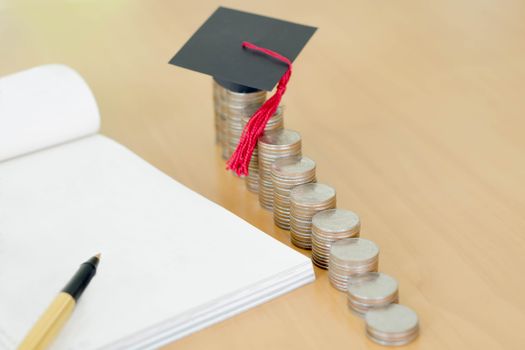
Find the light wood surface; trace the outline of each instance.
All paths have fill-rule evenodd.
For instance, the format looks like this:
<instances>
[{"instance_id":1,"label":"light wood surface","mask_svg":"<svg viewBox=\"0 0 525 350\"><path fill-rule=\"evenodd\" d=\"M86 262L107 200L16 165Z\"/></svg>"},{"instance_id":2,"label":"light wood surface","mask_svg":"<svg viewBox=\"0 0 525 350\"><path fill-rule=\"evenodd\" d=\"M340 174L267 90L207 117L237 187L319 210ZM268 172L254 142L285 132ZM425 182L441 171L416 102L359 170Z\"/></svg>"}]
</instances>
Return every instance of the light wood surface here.
<instances>
[{"instance_id":1,"label":"light wood surface","mask_svg":"<svg viewBox=\"0 0 525 350\"><path fill-rule=\"evenodd\" d=\"M303 133L304 153L318 162L318 179L337 188L339 207L356 211L362 217L362 235L381 245L380 269L400 280L400 301L416 310L421 318L421 335L409 349L525 349L525 253L525 1L458 1L380 0L304 2L271 0L257 2L223 1L224 5L321 27L297 61L285 101L285 125ZM91 84L100 105L103 133L116 139L177 180L210 198L288 245L289 234L273 226L271 214L259 208L256 196L246 191L243 182L224 171L224 165L214 144L211 78L168 65L167 61L220 3L212 1L0 1L0 75L46 63L61 62L76 68ZM325 271L316 270L316 282L174 343L166 349L380 349L365 337L363 322L347 310L345 296L329 286Z\"/></svg>"}]
</instances>

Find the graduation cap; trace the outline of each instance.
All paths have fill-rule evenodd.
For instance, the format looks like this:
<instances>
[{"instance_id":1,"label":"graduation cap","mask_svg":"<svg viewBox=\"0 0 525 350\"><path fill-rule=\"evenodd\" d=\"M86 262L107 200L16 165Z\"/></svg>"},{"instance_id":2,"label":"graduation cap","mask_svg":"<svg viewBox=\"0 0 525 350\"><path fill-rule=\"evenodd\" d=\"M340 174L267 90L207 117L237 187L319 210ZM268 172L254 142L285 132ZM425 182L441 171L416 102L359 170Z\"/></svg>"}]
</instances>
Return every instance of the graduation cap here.
<instances>
[{"instance_id":1,"label":"graduation cap","mask_svg":"<svg viewBox=\"0 0 525 350\"><path fill-rule=\"evenodd\" d=\"M274 114L285 91L291 72L292 63L314 33L317 28L222 7L219 7L195 33L168 63L212 76L223 87L236 92L253 92L261 90L271 91L278 82L276 93L263 104L246 125L237 148L228 162L228 167L241 175L246 175L253 150L269 118Z\"/></svg>"}]
</instances>

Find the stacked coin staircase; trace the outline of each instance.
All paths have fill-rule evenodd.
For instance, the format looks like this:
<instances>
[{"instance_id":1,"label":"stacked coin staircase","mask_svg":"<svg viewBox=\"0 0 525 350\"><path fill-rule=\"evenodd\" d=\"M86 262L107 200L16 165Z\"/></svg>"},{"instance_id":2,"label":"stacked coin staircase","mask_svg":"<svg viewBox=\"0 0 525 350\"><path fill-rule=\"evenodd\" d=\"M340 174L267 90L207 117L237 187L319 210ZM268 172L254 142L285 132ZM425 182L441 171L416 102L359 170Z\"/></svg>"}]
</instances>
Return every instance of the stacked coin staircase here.
<instances>
[{"instance_id":1,"label":"stacked coin staircase","mask_svg":"<svg viewBox=\"0 0 525 350\"><path fill-rule=\"evenodd\" d=\"M316 182L316 162L302 154L302 142L300 133L284 128L283 111L280 106L275 114L270 118L252 155L249 167L249 175L245 178L247 190L258 194L260 205L265 209L272 211L275 225L290 232L291 243L299 248L312 250L312 262L321 269L327 269L330 283L335 288L346 293L348 306L352 312L365 320L367 337L376 343L387 346L395 346L407 344L416 338L419 332L419 322L417 314L409 308L399 304L399 285L395 278L378 271L379 263L379 248L374 242L360 237L361 222L359 216L352 211L336 208L336 191L331 186ZM236 148L244 127L266 98L266 92L239 93L230 91L214 81L213 94L215 118L216 141L222 148L222 156L227 159Z\"/></svg>"}]
</instances>

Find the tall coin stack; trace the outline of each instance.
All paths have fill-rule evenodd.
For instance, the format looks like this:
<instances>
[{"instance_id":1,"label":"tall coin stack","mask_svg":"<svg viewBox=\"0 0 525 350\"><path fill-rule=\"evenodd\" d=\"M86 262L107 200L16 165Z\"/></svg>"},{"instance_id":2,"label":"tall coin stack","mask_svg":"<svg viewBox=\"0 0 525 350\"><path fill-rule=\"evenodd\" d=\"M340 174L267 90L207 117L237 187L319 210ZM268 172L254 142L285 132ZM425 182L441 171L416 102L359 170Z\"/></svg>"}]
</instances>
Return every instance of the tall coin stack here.
<instances>
[{"instance_id":1,"label":"tall coin stack","mask_svg":"<svg viewBox=\"0 0 525 350\"><path fill-rule=\"evenodd\" d=\"M224 116L222 103L226 89L220 85L213 79L213 91L214 113L215 137L216 142L222 145L222 141L224 132L225 116Z\"/></svg>"},{"instance_id":2,"label":"tall coin stack","mask_svg":"<svg viewBox=\"0 0 525 350\"><path fill-rule=\"evenodd\" d=\"M316 181L316 165L314 161L307 157L301 157L283 158L275 161L271 167L271 174L274 188L273 191L274 198L273 209L273 216L275 224L279 227L288 230L290 229L290 193L293 188L299 185L314 182Z\"/></svg>"},{"instance_id":3,"label":"tall coin stack","mask_svg":"<svg viewBox=\"0 0 525 350\"><path fill-rule=\"evenodd\" d=\"M247 189L252 192L257 193L259 190L259 174L258 151L258 147L256 146L253 151L249 166L249 173L245 180ZM284 125L283 112L283 107L280 105L274 115L270 118L265 127L264 132L265 133L271 132L276 130L283 129ZM243 123L243 129L247 123L252 116L245 116L242 121Z\"/></svg>"},{"instance_id":4,"label":"tall coin stack","mask_svg":"<svg viewBox=\"0 0 525 350\"><path fill-rule=\"evenodd\" d=\"M290 194L290 221L291 243L298 247L305 249L311 249L312 245L311 235L312 233L312 219L315 214L321 211L334 208L336 207L336 190L327 185L316 183L309 183L294 187Z\"/></svg>"},{"instance_id":5,"label":"tall coin stack","mask_svg":"<svg viewBox=\"0 0 525 350\"><path fill-rule=\"evenodd\" d=\"M358 275L350 279L348 286L348 304L349 308L362 317L369 310L387 306L392 303L397 303L399 299L398 294L398 284L397 280L390 276L380 272L370 272Z\"/></svg>"},{"instance_id":6,"label":"tall coin stack","mask_svg":"<svg viewBox=\"0 0 525 350\"><path fill-rule=\"evenodd\" d=\"M341 291L347 291L349 280L353 277L358 274L369 272L377 272L378 268L379 252L378 246L373 242L369 240L360 238L347 238L335 242L331 245L328 269L329 273L329 279L332 285L337 289Z\"/></svg>"},{"instance_id":7,"label":"tall coin stack","mask_svg":"<svg viewBox=\"0 0 525 350\"><path fill-rule=\"evenodd\" d=\"M328 269L328 264L330 252L330 248L333 242L342 239L355 237L359 237L360 229L360 219L354 212L342 209L330 209L315 214L312 219L312 260L319 268Z\"/></svg>"},{"instance_id":8,"label":"tall coin stack","mask_svg":"<svg viewBox=\"0 0 525 350\"><path fill-rule=\"evenodd\" d=\"M226 149L226 158L230 158L238 145L243 129L243 125L242 120L244 116L251 117L264 102L266 98L266 91L259 91L248 93L240 93L227 90L224 95L223 105L226 117L227 133L227 141L225 145L223 144Z\"/></svg>"},{"instance_id":9,"label":"tall coin stack","mask_svg":"<svg viewBox=\"0 0 525 350\"><path fill-rule=\"evenodd\" d=\"M269 210L273 210L273 184L271 176L271 166L275 160L281 158L301 156L301 137L299 133L295 131L287 129L282 129L266 133L258 141L259 180L259 201L262 207Z\"/></svg>"}]
</instances>

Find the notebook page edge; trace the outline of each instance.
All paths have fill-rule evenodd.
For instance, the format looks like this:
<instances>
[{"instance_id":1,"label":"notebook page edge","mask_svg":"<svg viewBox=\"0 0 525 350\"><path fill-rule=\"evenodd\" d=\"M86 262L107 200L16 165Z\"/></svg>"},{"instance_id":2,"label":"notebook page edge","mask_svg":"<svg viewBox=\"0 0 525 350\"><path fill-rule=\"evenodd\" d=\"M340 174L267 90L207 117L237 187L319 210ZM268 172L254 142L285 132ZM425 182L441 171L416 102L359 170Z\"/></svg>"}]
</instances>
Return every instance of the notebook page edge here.
<instances>
[{"instance_id":1,"label":"notebook page edge","mask_svg":"<svg viewBox=\"0 0 525 350\"><path fill-rule=\"evenodd\" d=\"M0 162L14 158L98 132L100 127L100 114L94 95L87 83L77 71L65 65L59 64L48 64L11 74L0 78Z\"/></svg>"}]
</instances>

